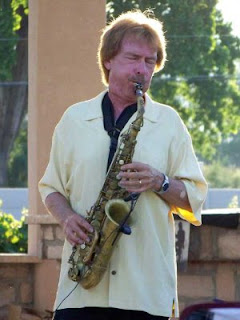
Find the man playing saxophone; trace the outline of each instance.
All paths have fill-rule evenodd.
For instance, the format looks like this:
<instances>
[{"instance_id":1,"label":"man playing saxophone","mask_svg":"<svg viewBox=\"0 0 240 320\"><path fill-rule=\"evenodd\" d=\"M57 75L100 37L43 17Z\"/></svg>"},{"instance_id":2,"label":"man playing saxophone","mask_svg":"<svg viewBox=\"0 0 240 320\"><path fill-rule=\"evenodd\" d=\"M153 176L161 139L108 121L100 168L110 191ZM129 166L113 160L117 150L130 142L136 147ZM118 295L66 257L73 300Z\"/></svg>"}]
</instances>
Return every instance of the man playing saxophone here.
<instances>
[{"instance_id":1,"label":"man playing saxophone","mask_svg":"<svg viewBox=\"0 0 240 320\"><path fill-rule=\"evenodd\" d=\"M178 214L184 219L197 226L201 224L201 210L207 191L207 187L193 150L190 135L178 114L173 108L153 101L147 93L154 73L159 71L163 68L166 58L165 40L161 22L139 11L132 11L121 15L104 29L101 36L98 54L98 60L106 90L91 100L78 103L67 109L54 132L49 164L39 184L40 193L48 210L57 220L62 227L66 238L63 250L61 270L55 306L55 320L82 319L96 320L105 319L167 319L171 316L174 305L175 316L178 316L178 309L174 225L173 213ZM89 289L74 283L69 277L69 257L77 250L84 252L94 241L98 243L103 231L95 233L99 227L96 216L102 214L102 201L94 209L94 216L91 221L88 215L100 194L102 200L117 185L116 193L121 194L120 190L124 190L130 195L138 195L129 219L131 235L123 234L118 240L100 282ZM119 171L105 189L106 172L114 161L114 154L121 153L120 141L122 132L127 132L136 117L137 111L136 85L141 87L144 106L143 122L134 142L134 151L129 163L119 161ZM100 253L95 250L93 259Z\"/></svg>"}]
</instances>

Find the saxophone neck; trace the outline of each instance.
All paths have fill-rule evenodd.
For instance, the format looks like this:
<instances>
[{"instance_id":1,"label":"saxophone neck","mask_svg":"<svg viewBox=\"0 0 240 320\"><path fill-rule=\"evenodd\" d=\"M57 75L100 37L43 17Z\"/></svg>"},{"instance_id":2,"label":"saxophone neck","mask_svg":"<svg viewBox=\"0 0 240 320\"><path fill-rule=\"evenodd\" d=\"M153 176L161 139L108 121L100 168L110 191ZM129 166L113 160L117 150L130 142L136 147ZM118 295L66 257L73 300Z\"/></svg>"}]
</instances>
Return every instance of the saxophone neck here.
<instances>
[{"instance_id":1,"label":"saxophone neck","mask_svg":"<svg viewBox=\"0 0 240 320\"><path fill-rule=\"evenodd\" d=\"M142 116L145 110L144 109L144 108L143 87L142 83L138 82L136 82L135 85L135 93L137 97L137 103L138 115Z\"/></svg>"}]
</instances>

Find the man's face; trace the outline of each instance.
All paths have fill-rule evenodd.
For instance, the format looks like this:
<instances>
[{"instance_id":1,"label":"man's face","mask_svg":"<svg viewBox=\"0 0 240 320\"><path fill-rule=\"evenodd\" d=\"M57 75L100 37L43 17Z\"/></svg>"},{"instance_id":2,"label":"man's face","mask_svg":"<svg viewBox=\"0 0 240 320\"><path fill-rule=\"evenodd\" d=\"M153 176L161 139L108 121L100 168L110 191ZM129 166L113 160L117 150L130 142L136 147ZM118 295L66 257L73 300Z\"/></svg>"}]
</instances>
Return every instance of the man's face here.
<instances>
[{"instance_id":1,"label":"man's face","mask_svg":"<svg viewBox=\"0 0 240 320\"><path fill-rule=\"evenodd\" d=\"M122 97L124 99L131 101L135 101L135 92L133 82L141 82L144 86L144 92L149 88L156 63L157 59L157 49L149 45L147 41L143 39L135 39L134 36L129 36L125 38L124 37L121 48L118 54L113 58L105 63L105 67L109 70L109 92Z\"/></svg>"}]
</instances>

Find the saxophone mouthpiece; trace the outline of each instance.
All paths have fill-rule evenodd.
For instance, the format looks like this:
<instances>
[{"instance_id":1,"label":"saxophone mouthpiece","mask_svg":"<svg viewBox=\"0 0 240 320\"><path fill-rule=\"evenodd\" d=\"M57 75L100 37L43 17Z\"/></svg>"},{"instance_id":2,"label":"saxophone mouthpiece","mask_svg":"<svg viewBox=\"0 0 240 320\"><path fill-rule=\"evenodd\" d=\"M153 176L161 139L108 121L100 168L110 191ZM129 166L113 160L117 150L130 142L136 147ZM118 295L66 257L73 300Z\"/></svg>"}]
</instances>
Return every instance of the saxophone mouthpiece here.
<instances>
[{"instance_id":1,"label":"saxophone mouthpiece","mask_svg":"<svg viewBox=\"0 0 240 320\"><path fill-rule=\"evenodd\" d=\"M140 77L132 77L128 78L128 82L129 81L133 84L135 93L137 95L143 95L143 90L144 84L145 82L144 77L138 76Z\"/></svg>"},{"instance_id":2,"label":"saxophone mouthpiece","mask_svg":"<svg viewBox=\"0 0 240 320\"><path fill-rule=\"evenodd\" d=\"M143 88L143 84L139 82L136 82L134 83L135 87L135 92L137 96L143 96L143 90L142 92Z\"/></svg>"},{"instance_id":3,"label":"saxophone mouthpiece","mask_svg":"<svg viewBox=\"0 0 240 320\"><path fill-rule=\"evenodd\" d=\"M143 88L143 84L140 82L136 82L134 83L136 91L138 89L142 90Z\"/></svg>"}]
</instances>

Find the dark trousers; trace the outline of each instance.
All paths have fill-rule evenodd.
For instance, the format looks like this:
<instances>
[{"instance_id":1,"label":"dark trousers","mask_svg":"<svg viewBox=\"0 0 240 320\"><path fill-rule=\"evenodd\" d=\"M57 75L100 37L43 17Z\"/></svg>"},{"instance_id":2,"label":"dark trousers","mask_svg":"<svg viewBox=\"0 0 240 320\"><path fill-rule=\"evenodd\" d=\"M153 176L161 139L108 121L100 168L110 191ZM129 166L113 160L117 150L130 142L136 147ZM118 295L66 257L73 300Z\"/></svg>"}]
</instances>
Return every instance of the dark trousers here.
<instances>
[{"instance_id":1,"label":"dark trousers","mask_svg":"<svg viewBox=\"0 0 240 320\"><path fill-rule=\"evenodd\" d=\"M113 308L85 307L87 308L81 308L65 309L57 310L55 314L54 320L111 320L167 320L169 317L155 316L151 315L145 312L139 311L128 310L124 310Z\"/></svg>"}]
</instances>

